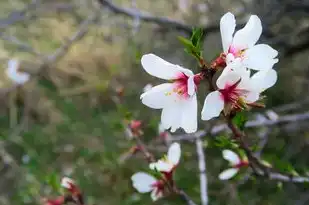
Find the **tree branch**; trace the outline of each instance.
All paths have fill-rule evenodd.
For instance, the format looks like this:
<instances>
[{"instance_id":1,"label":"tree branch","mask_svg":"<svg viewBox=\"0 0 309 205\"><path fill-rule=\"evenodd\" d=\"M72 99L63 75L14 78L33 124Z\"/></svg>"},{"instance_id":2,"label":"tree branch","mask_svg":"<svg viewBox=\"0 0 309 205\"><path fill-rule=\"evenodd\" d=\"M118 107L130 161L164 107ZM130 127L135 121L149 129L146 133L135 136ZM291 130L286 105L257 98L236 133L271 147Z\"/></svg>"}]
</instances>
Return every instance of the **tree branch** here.
<instances>
[{"instance_id":1,"label":"tree branch","mask_svg":"<svg viewBox=\"0 0 309 205\"><path fill-rule=\"evenodd\" d=\"M201 204L203 205L207 205L209 200L208 199L207 181L206 168L206 163L202 140L199 138L197 138L196 141L196 148L198 159L199 168L200 174L200 186Z\"/></svg>"}]
</instances>

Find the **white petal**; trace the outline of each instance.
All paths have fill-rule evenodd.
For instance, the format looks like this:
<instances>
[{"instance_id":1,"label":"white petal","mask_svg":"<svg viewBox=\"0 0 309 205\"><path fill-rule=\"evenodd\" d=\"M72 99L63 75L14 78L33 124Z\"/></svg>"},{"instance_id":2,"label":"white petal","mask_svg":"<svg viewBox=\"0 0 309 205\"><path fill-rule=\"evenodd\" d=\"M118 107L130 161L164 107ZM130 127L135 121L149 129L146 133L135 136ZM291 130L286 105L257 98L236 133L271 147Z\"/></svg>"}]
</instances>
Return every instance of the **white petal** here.
<instances>
[{"instance_id":1,"label":"white petal","mask_svg":"<svg viewBox=\"0 0 309 205\"><path fill-rule=\"evenodd\" d=\"M139 173L135 173L131 178L132 182L133 182L133 186L138 192L143 193L149 192L153 189L152 185L157 181L154 177L146 173L142 172L137 172Z\"/></svg>"},{"instance_id":2,"label":"white petal","mask_svg":"<svg viewBox=\"0 0 309 205\"><path fill-rule=\"evenodd\" d=\"M239 80L244 81L246 81L248 78L247 70L246 72L245 69L240 69L236 72L237 71L227 72L222 72L222 73L217 80L216 83L219 89L224 89L229 86L233 85L239 81Z\"/></svg>"},{"instance_id":3,"label":"white petal","mask_svg":"<svg viewBox=\"0 0 309 205\"><path fill-rule=\"evenodd\" d=\"M215 91L210 93L206 96L201 114L202 120L208 120L214 117L218 117L223 109L224 107L224 102L219 91Z\"/></svg>"},{"instance_id":4,"label":"white petal","mask_svg":"<svg viewBox=\"0 0 309 205\"><path fill-rule=\"evenodd\" d=\"M25 83L30 80L30 75L27 73L18 71L19 65L19 61L15 59L12 59L8 61L8 68L6 70L6 75L15 83L20 85Z\"/></svg>"},{"instance_id":5,"label":"white petal","mask_svg":"<svg viewBox=\"0 0 309 205\"><path fill-rule=\"evenodd\" d=\"M152 84L148 84L143 88L143 92L147 92L148 91L153 87Z\"/></svg>"},{"instance_id":6,"label":"white petal","mask_svg":"<svg viewBox=\"0 0 309 205\"><path fill-rule=\"evenodd\" d=\"M223 158L230 162L232 165L236 165L240 163L241 160L240 159L238 155L234 152L230 150L223 150L222 154Z\"/></svg>"},{"instance_id":7,"label":"white petal","mask_svg":"<svg viewBox=\"0 0 309 205\"><path fill-rule=\"evenodd\" d=\"M217 85L220 84L218 85L223 86L221 85L226 83L222 82L221 84L222 77L231 72L237 73L240 76L244 79L249 79L250 75L250 70L247 69L243 64L240 58L236 58L224 68L221 74L217 80ZM229 78L230 77L226 78L229 79ZM221 88L220 86L219 88Z\"/></svg>"},{"instance_id":8,"label":"white petal","mask_svg":"<svg viewBox=\"0 0 309 205\"><path fill-rule=\"evenodd\" d=\"M239 169L235 168L229 168L231 169L224 170L224 171L220 173L219 178L221 180L227 180L233 177L238 173Z\"/></svg>"},{"instance_id":9,"label":"white petal","mask_svg":"<svg viewBox=\"0 0 309 205\"><path fill-rule=\"evenodd\" d=\"M259 99L260 95L260 92L249 91L249 92L244 94L243 96L246 102L247 103L251 103L255 102Z\"/></svg>"},{"instance_id":10,"label":"white petal","mask_svg":"<svg viewBox=\"0 0 309 205\"><path fill-rule=\"evenodd\" d=\"M182 107L183 107L181 102L176 103L171 102L170 104L163 108L162 112L161 117L162 126L166 129L167 129L171 128L171 132L175 132L177 129L181 127L181 125Z\"/></svg>"},{"instance_id":11,"label":"white petal","mask_svg":"<svg viewBox=\"0 0 309 205\"><path fill-rule=\"evenodd\" d=\"M157 56L153 54L145 54L147 55L143 55L141 59L141 63L145 71L151 75L159 78L168 80L177 79L178 76L179 78L179 74L184 73L189 76L193 75L192 71L189 70L180 66L172 64Z\"/></svg>"},{"instance_id":12,"label":"white petal","mask_svg":"<svg viewBox=\"0 0 309 205\"><path fill-rule=\"evenodd\" d=\"M267 89L271 87L276 83L277 79L277 72L273 69L271 69L267 71L260 71L254 74L251 78L251 80L252 88L258 92L260 92L260 93Z\"/></svg>"},{"instance_id":13,"label":"white petal","mask_svg":"<svg viewBox=\"0 0 309 205\"><path fill-rule=\"evenodd\" d=\"M75 184L74 180L72 180L72 179L67 177L63 177L61 181L61 186L67 189L71 189L73 187L71 186Z\"/></svg>"},{"instance_id":14,"label":"white petal","mask_svg":"<svg viewBox=\"0 0 309 205\"><path fill-rule=\"evenodd\" d=\"M190 76L187 83L188 89L188 94L191 96L195 94L195 89L194 76Z\"/></svg>"},{"instance_id":15,"label":"white petal","mask_svg":"<svg viewBox=\"0 0 309 205\"><path fill-rule=\"evenodd\" d=\"M170 95L168 94L173 92L173 84L171 83L164 83L151 88L150 90L142 94L141 97L142 103L151 108L156 109L161 109L166 106L167 103L172 100Z\"/></svg>"},{"instance_id":16,"label":"white petal","mask_svg":"<svg viewBox=\"0 0 309 205\"><path fill-rule=\"evenodd\" d=\"M230 45L231 45L233 37L233 34L235 30L236 25L236 21L234 16L232 13L228 12L223 16L222 17L220 21L220 29L222 41L222 44L224 53L227 53Z\"/></svg>"},{"instance_id":17,"label":"white petal","mask_svg":"<svg viewBox=\"0 0 309 205\"><path fill-rule=\"evenodd\" d=\"M278 52L268 45L264 44L259 44L252 47L245 51L244 55L244 59L243 62L248 68L256 70L267 70L272 68L274 64L278 62L278 59L276 58L278 54Z\"/></svg>"},{"instance_id":18,"label":"white petal","mask_svg":"<svg viewBox=\"0 0 309 205\"><path fill-rule=\"evenodd\" d=\"M159 134L165 132L166 131L164 127L160 121L158 128L158 132Z\"/></svg>"},{"instance_id":19,"label":"white petal","mask_svg":"<svg viewBox=\"0 0 309 205\"><path fill-rule=\"evenodd\" d=\"M162 191L158 191L158 190L156 187L151 193L151 197L153 201L159 200L158 199L163 197L163 195Z\"/></svg>"},{"instance_id":20,"label":"white petal","mask_svg":"<svg viewBox=\"0 0 309 205\"><path fill-rule=\"evenodd\" d=\"M168 153L167 155L168 161L175 165L177 165L179 162L181 155L181 148L179 143L176 142L172 144L169 148Z\"/></svg>"},{"instance_id":21,"label":"white petal","mask_svg":"<svg viewBox=\"0 0 309 205\"><path fill-rule=\"evenodd\" d=\"M254 45L255 45L258 40L259 39L262 32L262 26L261 21L258 16L254 15L251 15L245 27L235 33L233 41L233 46L240 50L252 47Z\"/></svg>"},{"instance_id":22,"label":"white petal","mask_svg":"<svg viewBox=\"0 0 309 205\"><path fill-rule=\"evenodd\" d=\"M197 118L197 97L198 96L194 95L184 101L183 104L181 112L182 112L181 126L187 134L188 133L193 133L197 131L197 123L198 125Z\"/></svg>"},{"instance_id":23,"label":"white petal","mask_svg":"<svg viewBox=\"0 0 309 205\"><path fill-rule=\"evenodd\" d=\"M174 165L174 164L167 162L169 161L158 160L157 162L153 163L152 162L149 166L150 169L155 170L155 169L160 172L169 172L173 169Z\"/></svg>"}]
</instances>

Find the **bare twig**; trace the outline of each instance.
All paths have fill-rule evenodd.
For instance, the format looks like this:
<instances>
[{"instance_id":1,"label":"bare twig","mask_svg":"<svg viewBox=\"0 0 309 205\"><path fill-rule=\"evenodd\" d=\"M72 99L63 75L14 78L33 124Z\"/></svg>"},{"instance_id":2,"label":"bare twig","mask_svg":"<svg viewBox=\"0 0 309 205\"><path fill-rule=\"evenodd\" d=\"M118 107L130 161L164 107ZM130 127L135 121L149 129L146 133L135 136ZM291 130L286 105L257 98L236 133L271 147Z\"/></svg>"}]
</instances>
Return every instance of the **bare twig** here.
<instances>
[{"instance_id":1,"label":"bare twig","mask_svg":"<svg viewBox=\"0 0 309 205\"><path fill-rule=\"evenodd\" d=\"M298 121L307 120L309 120L309 112L304 112L306 113L301 113L289 115L282 116L277 120L271 120L267 119L261 120L260 119L256 120L248 121L245 125L246 128L252 128L264 126L271 126L286 123L290 123ZM187 140L191 141L199 137L204 136L207 134L206 130L200 130L196 132L197 133L183 135L173 136L173 141ZM228 126L226 124L222 124L220 125L214 126L211 130L209 134L212 135L216 135L224 131L228 130Z\"/></svg>"},{"instance_id":2,"label":"bare twig","mask_svg":"<svg viewBox=\"0 0 309 205\"><path fill-rule=\"evenodd\" d=\"M198 157L198 161L200 174L200 186L201 204L203 205L207 205L209 200L208 199L208 191L207 187L208 181L207 183L206 166L206 162L205 155L204 153L202 140L199 138L197 138L196 141L196 148Z\"/></svg>"},{"instance_id":3,"label":"bare twig","mask_svg":"<svg viewBox=\"0 0 309 205\"><path fill-rule=\"evenodd\" d=\"M174 29L186 32L187 33L191 33L193 28L193 26L188 25L184 23L178 21L163 17L157 17L152 15L145 12L139 11L135 9L124 8L120 7L108 0L98 0L98 1L101 5L106 7L110 9L112 12L130 17L131 18L137 18L143 21L158 24L162 26L166 27L170 29ZM204 28L203 27L204 33L206 33L220 30L218 24L213 24L215 25L210 25Z\"/></svg>"}]
</instances>

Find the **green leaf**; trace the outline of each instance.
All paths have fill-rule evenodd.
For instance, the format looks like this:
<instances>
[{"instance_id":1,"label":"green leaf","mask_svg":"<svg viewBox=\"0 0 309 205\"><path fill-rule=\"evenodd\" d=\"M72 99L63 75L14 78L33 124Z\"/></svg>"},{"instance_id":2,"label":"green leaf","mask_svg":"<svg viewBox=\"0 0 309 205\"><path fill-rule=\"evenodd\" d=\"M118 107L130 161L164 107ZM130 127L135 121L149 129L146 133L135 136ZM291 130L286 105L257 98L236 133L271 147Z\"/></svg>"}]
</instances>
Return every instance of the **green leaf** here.
<instances>
[{"instance_id":1,"label":"green leaf","mask_svg":"<svg viewBox=\"0 0 309 205\"><path fill-rule=\"evenodd\" d=\"M181 36L178 36L179 41L187 48L191 48L190 49L194 48L194 46L191 41L191 40L185 38Z\"/></svg>"},{"instance_id":2,"label":"green leaf","mask_svg":"<svg viewBox=\"0 0 309 205\"><path fill-rule=\"evenodd\" d=\"M247 122L247 119L246 112L242 111L244 112L238 112L234 118L232 119L234 120L232 120L235 125L241 130L243 130L246 122Z\"/></svg>"},{"instance_id":3,"label":"green leaf","mask_svg":"<svg viewBox=\"0 0 309 205\"><path fill-rule=\"evenodd\" d=\"M199 49L201 48L201 44L203 36L203 30L200 28L197 28L193 29L193 32L191 37L191 41L194 46Z\"/></svg>"},{"instance_id":4,"label":"green leaf","mask_svg":"<svg viewBox=\"0 0 309 205\"><path fill-rule=\"evenodd\" d=\"M58 175L54 172L50 173L50 174L46 176L46 181L50 187L52 187L55 191L59 191L61 187L60 184L60 179Z\"/></svg>"}]
</instances>

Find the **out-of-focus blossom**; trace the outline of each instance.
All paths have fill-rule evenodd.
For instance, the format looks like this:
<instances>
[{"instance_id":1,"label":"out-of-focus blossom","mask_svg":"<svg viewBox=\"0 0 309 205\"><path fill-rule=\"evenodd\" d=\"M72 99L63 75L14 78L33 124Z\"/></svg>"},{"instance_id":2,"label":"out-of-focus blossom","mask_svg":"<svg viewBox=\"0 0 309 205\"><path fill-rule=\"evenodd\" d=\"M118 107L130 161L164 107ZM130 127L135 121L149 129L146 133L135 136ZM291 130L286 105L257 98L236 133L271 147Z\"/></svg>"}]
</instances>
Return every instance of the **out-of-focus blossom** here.
<instances>
[{"instance_id":1,"label":"out-of-focus blossom","mask_svg":"<svg viewBox=\"0 0 309 205\"><path fill-rule=\"evenodd\" d=\"M27 73L19 71L20 63L17 59L12 59L8 61L8 66L6 70L6 75L15 83L19 85L25 84L30 79L30 75Z\"/></svg>"},{"instance_id":2,"label":"out-of-focus blossom","mask_svg":"<svg viewBox=\"0 0 309 205\"><path fill-rule=\"evenodd\" d=\"M221 180L227 180L233 177L238 173L240 168L243 167L248 166L248 161L242 160L240 158L236 153L230 150L223 150L222 154L224 159L226 159L230 164L231 168L229 168L220 173L219 178Z\"/></svg>"},{"instance_id":3,"label":"out-of-focus blossom","mask_svg":"<svg viewBox=\"0 0 309 205\"><path fill-rule=\"evenodd\" d=\"M151 175L150 175L147 173L141 172L137 172L139 173L135 173L131 178L132 182L133 182L133 186L138 192L142 193L146 193L151 192L151 197L154 202L163 196L164 187L164 183L160 180L157 179Z\"/></svg>"},{"instance_id":4,"label":"out-of-focus blossom","mask_svg":"<svg viewBox=\"0 0 309 205\"><path fill-rule=\"evenodd\" d=\"M169 173L173 172L177 165L178 165L181 155L181 149L180 144L175 142L170 146L168 151L167 156L164 157L156 162L152 163L149 165L150 169L156 170L162 172Z\"/></svg>"}]
</instances>

